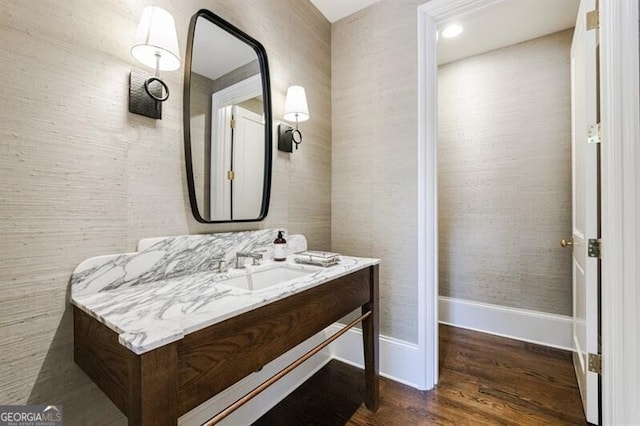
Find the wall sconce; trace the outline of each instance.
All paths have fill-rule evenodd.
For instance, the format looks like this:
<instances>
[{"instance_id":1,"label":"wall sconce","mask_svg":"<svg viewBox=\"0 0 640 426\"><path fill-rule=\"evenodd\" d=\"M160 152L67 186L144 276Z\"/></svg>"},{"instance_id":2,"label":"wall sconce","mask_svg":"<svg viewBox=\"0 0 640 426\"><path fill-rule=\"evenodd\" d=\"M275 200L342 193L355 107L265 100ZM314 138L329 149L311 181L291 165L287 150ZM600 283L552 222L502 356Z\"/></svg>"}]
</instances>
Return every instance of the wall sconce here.
<instances>
[{"instance_id":1,"label":"wall sconce","mask_svg":"<svg viewBox=\"0 0 640 426\"><path fill-rule=\"evenodd\" d=\"M293 143L298 150L298 145L302 142L302 135L298 128L298 123L304 121L308 120L310 116L305 92L304 88L300 86L290 86L287 91L283 118L288 121L297 123L295 129L289 126L282 124L278 126L279 135L278 140L278 149L287 152L293 152Z\"/></svg>"},{"instance_id":2,"label":"wall sconce","mask_svg":"<svg viewBox=\"0 0 640 426\"><path fill-rule=\"evenodd\" d=\"M136 37L131 52L132 56L144 65L155 69L155 76L149 77L143 72L131 69L129 84L129 111L138 114L157 119L162 119L162 103L169 98L169 87L160 79L159 70L168 71L175 70L180 67L180 60L175 22L171 14L162 8L151 6L145 8L137 29Z\"/></svg>"}]
</instances>

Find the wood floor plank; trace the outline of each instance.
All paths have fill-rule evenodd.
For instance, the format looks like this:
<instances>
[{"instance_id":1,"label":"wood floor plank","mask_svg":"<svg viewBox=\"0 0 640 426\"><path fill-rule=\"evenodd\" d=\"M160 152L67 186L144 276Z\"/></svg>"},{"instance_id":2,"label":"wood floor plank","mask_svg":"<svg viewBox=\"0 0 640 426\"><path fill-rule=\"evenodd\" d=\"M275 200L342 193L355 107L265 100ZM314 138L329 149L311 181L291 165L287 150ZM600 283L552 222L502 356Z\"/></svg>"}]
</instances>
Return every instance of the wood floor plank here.
<instances>
[{"instance_id":1,"label":"wood floor plank","mask_svg":"<svg viewBox=\"0 0 640 426\"><path fill-rule=\"evenodd\" d=\"M435 390L423 392L382 377L380 385L380 407L375 414L364 407L364 371L333 360L290 395L256 422L255 426L322 425L335 426L473 425L586 425L571 359L568 352L481 333L445 326L440 326L440 382Z\"/></svg>"}]
</instances>

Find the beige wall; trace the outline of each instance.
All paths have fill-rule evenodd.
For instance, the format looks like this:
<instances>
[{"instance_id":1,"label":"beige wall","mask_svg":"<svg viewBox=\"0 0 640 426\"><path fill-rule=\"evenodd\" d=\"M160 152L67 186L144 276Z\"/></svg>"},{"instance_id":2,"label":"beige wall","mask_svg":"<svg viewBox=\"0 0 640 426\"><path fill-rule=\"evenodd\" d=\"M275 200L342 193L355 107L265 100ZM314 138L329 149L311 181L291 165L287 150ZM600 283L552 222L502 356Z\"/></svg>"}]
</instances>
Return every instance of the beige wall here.
<instances>
[{"instance_id":1,"label":"beige wall","mask_svg":"<svg viewBox=\"0 0 640 426\"><path fill-rule=\"evenodd\" d=\"M380 271L381 334L417 343L417 116L417 6L425 1L399 0L384 0L332 25L332 245L335 251L349 254L377 257L382 260Z\"/></svg>"},{"instance_id":2,"label":"beige wall","mask_svg":"<svg viewBox=\"0 0 640 426\"><path fill-rule=\"evenodd\" d=\"M571 237L571 129L570 100L570 50L572 29L445 65L439 68L439 174L440 294L444 296L565 315L572 313L571 250L560 248L559 239Z\"/></svg>"},{"instance_id":3,"label":"beige wall","mask_svg":"<svg viewBox=\"0 0 640 426\"><path fill-rule=\"evenodd\" d=\"M100 0L3 0L0 15L0 57L0 134L2 149L0 153L0 330L0 404L49 403L64 404L65 425L124 424L123 416L72 362L72 324L68 301L69 277L74 267L87 257L135 250L136 241L144 237L270 227L288 227L291 232L307 234L311 248L329 249L331 245L331 216L330 25L309 2L297 0L262 1ZM274 118L281 117L286 88L293 83L306 87L312 119L300 125L305 136L304 145L291 156L275 151L271 211L265 222L248 224L202 225L193 221L187 197L182 138L182 70L162 73L173 93L164 108L161 122L128 113L128 74L131 67L142 67L128 53L143 8L151 4L165 8L175 16L183 58L190 16L201 8L208 8L260 40L267 50L271 69Z\"/></svg>"}]
</instances>

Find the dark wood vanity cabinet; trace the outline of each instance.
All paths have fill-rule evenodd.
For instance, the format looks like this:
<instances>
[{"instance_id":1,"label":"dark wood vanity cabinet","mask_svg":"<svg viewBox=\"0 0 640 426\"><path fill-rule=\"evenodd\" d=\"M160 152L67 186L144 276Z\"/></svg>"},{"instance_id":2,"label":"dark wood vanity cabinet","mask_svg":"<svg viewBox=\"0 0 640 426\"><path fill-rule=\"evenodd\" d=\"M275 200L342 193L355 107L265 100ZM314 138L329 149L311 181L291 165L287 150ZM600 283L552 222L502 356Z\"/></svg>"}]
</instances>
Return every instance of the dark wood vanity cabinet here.
<instances>
[{"instance_id":1,"label":"dark wood vanity cabinet","mask_svg":"<svg viewBox=\"0 0 640 426\"><path fill-rule=\"evenodd\" d=\"M372 313L362 321L365 362L366 395L364 403L374 412L378 405L378 265L373 265L326 283L292 295L187 335L182 339L137 356L118 342L118 334L74 306L74 360L97 384L128 418L130 425L176 425L178 417L191 410L356 309Z\"/></svg>"}]
</instances>

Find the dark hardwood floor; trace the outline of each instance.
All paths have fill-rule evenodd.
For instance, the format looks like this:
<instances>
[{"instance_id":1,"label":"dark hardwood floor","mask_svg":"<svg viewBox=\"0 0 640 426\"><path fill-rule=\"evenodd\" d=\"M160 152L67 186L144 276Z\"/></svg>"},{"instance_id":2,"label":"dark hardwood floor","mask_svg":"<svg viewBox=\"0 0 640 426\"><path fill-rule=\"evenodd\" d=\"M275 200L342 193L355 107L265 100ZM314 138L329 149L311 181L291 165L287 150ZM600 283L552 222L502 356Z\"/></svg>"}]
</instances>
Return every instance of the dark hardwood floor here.
<instances>
[{"instance_id":1,"label":"dark hardwood floor","mask_svg":"<svg viewBox=\"0 0 640 426\"><path fill-rule=\"evenodd\" d=\"M458 328L440 326L440 383L434 391L422 392L382 377L380 385L380 408L375 414L368 411L363 404L364 396L364 371L333 360L295 391L256 422L255 426L286 425L499 425L586 425L571 359L571 353Z\"/></svg>"}]
</instances>

